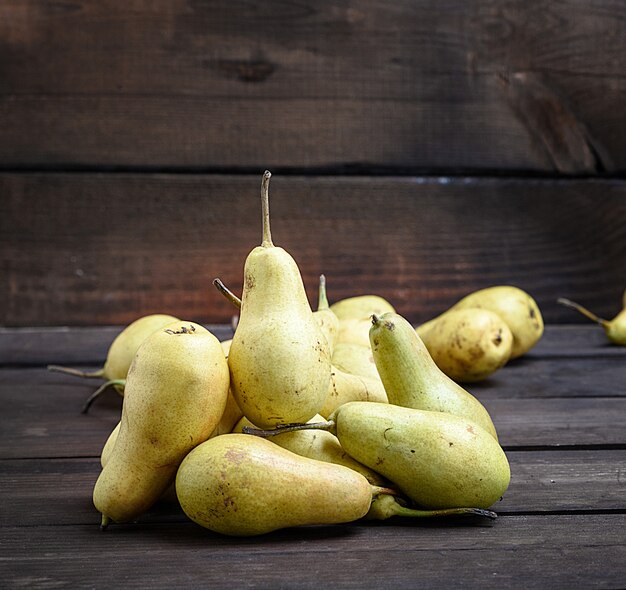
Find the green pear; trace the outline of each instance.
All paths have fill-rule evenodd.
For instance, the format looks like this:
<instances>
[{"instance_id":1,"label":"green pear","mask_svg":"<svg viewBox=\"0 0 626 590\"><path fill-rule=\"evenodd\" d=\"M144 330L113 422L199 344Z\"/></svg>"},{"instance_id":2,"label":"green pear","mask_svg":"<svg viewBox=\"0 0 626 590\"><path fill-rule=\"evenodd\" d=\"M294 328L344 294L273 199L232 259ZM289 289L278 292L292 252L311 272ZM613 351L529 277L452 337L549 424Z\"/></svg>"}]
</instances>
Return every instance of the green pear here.
<instances>
[{"instance_id":1,"label":"green pear","mask_svg":"<svg viewBox=\"0 0 626 590\"><path fill-rule=\"evenodd\" d=\"M109 457L94 487L93 496L94 506L101 512L103 529L112 520L116 522L127 522L136 518L152 506L174 479L178 465L190 450L208 438L217 425L224 411L228 392L229 378L228 366L220 344L216 337L200 325L189 322L176 322L150 335L139 348L128 372L119 433Z\"/></svg>"},{"instance_id":2,"label":"green pear","mask_svg":"<svg viewBox=\"0 0 626 590\"><path fill-rule=\"evenodd\" d=\"M164 314L153 314L139 318L124 328L115 338L109 348L104 365L101 369L93 372L86 372L71 368L54 365L47 365L49 370L86 378L100 378L106 381L103 385L96 390L86 401L83 407L83 413L87 412L90 406L109 386L113 386L119 394L124 395L124 383L132 361L139 347L148 336L169 324L178 321L176 317Z\"/></svg>"},{"instance_id":3,"label":"green pear","mask_svg":"<svg viewBox=\"0 0 626 590\"><path fill-rule=\"evenodd\" d=\"M383 313L396 311L392 305L385 299L377 295L361 295L348 298L338 301L331 305L331 309L340 320L353 319L369 319L372 314L382 315Z\"/></svg>"},{"instance_id":4,"label":"green pear","mask_svg":"<svg viewBox=\"0 0 626 590\"><path fill-rule=\"evenodd\" d=\"M406 319L396 313L387 313L380 317L373 316L370 337L375 363L388 396L389 403L410 408L448 413L471 419L492 435L497 440L496 430L488 412L478 400L439 369L413 327Z\"/></svg>"},{"instance_id":5,"label":"green pear","mask_svg":"<svg viewBox=\"0 0 626 590\"><path fill-rule=\"evenodd\" d=\"M318 309L313 314L318 324L328 343L329 353L331 356L338 338L339 320L329 306L326 290L326 280L324 274L320 275L318 302Z\"/></svg>"},{"instance_id":6,"label":"green pear","mask_svg":"<svg viewBox=\"0 0 626 590\"><path fill-rule=\"evenodd\" d=\"M343 523L361 519L370 508L373 493L372 487L364 476L349 468L300 456L264 439L244 434L226 434L214 438L198 446L185 457L178 470L176 478L176 490L181 507L192 521L215 532L235 536L259 535L283 528L305 525Z\"/></svg>"},{"instance_id":7,"label":"green pear","mask_svg":"<svg viewBox=\"0 0 626 590\"><path fill-rule=\"evenodd\" d=\"M316 321L308 301L298 266L289 253L273 244L270 231L268 189L270 173L265 172L262 185L263 225L263 243L251 251L245 262L240 319L231 344L228 360L231 376L231 387L236 401L245 416L260 426L269 427L283 423L306 422L322 408L327 395L331 372L328 342Z\"/></svg>"},{"instance_id":8,"label":"green pear","mask_svg":"<svg viewBox=\"0 0 626 590\"><path fill-rule=\"evenodd\" d=\"M341 406L329 419L342 447L352 457L385 477L422 508L441 509L464 507L488 508L504 494L510 481L509 463L501 447L494 438L477 424L469 419L442 412L432 412L369 402L352 402Z\"/></svg>"},{"instance_id":9,"label":"green pear","mask_svg":"<svg viewBox=\"0 0 626 590\"><path fill-rule=\"evenodd\" d=\"M500 285L479 290L469 294L459 301L448 310L475 308L487 309L496 313L508 324L513 336L511 359L519 357L529 351L539 340L543 334L544 326L542 315L536 302L528 293L514 286ZM442 316L438 316L418 329L425 329L429 323L437 321Z\"/></svg>"},{"instance_id":10,"label":"green pear","mask_svg":"<svg viewBox=\"0 0 626 590\"><path fill-rule=\"evenodd\" d=\"M457 382L475 382L483 380L506 364L511 355L513 336L508 326L502 318L494 312L486 309L469 308L453 310L441 315L436 321L428 323L427 329L417 327L417 332L437 366L447 375Z\"/></svg>"},{"instance_id":11,"label":"green pear","mask_svg":"<svg viewBox=\"0 0 626 590\"><path fill-rule=\"evenodd\" d=\"M607 320L599 317L588 309L577 303L564 298L559 298L558 301L561 304L573 309L602 326L605 331L607 337L612 344L622 345L626 345L626 291L623 298L624 308L611 320Z\"/></svg>"},{"instance_id":12,"label":"green pear","mask_svg":"<svg viewBox=\"0 0 626 590\"><path fill-rule=\"evenodd\" d=\"M332 366L331 377L328 394L324 405L319 413L325 417L329 416L335 409L344 403L351 401L374 401L383 403L387 403L387 396L382 383L379 378L375 379L367 377L351 374Z\"/></svg>"},{"instance_id":13,"label":"green pear","mask_svg":"<svg viewBox=\"0 0 626 590\"><path fill-rule=\"evenodd\" d=\"M389 483L378 473L355 460L343 450L336 436L326 430L301 430L292 432L286 432L272 438L271 442L300 456L348 467L361 474L374 486L385 486ZM251 429L258 428L244 416L233 429L233 433L242 433L244 428ZM318 414L307 423L316 423L326 420L322 415Z\"/></svg>"}]
</instances>

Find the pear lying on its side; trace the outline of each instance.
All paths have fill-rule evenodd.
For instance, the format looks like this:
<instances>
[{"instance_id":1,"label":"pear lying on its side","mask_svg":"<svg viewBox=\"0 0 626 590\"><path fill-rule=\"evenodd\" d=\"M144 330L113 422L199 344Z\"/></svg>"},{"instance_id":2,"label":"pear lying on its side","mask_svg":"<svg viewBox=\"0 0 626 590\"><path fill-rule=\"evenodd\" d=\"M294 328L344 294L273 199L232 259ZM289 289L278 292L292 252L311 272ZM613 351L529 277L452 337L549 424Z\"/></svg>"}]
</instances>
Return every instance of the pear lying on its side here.
<instances>
[{"instance_id":1,"label":"pear lying on its side","mask_svg":"<svg viewBox=\"0 0 626 590\"><path fill-rule=\"evenodd\" d=\"M380 315L387 312L391 312L395 311L392 305L385 299L377 295L361 295L343 299L332 304L331 309L340 320L355 319L367 319L373 314Z\"/></svg>"}]
</instances>

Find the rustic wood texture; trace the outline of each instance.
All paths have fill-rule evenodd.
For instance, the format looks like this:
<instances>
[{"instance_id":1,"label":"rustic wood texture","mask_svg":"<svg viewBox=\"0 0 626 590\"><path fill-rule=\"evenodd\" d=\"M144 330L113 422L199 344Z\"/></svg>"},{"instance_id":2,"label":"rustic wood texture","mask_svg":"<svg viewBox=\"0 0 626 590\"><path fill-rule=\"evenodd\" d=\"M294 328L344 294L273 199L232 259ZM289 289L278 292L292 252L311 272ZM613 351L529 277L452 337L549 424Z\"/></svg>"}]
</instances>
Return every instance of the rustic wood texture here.
<instances>
[{"instance_id":1,"label":"rustic wood texture","mask_svg":"<svg viewBox=\"0 0 626 590\"><path fill-rule=\"evenodd\" d=\"M557 297L576 299L608 318L619 312L624 286L621 278L626 267L626 185L623 181L577 180L565 181L541 180L399 177L295 177L275 175L270 186L274 242L290 251L300 266L311 302L317 301L318 274L326 273L330 301L371 291L387 298L412 322L426 321L475 289L498 284L515 284L535 296L547 322L587 322L573 311L556 304ZM213 175L0 173L0 248L4 280L0 285L0 326L126 324L147 312L165 312L185 319L213 323L228 323L235 310L210 284L217 276L239 294L246 254L261 241L259 175Z\"/></svg>"},{"instance_id":2,"label":"rustic wood texture","mask_svg":"<svg viewBox=\"0 0 626 590\"><path fill-rule=\"evenodd\" d=\"M421 588L619 588L626 577L626 515L624 467L626 460L626 434L622 418L626 410L624 347L606 347L593 326L547 326L545 337L531 354L500 370L490 384L475 384L475 391L491 412L511 464L512 482L503 499L494 506L500 516L493 522L475 518L434 521L399 519L382 523L362 523L281 530L258 538L227 538L192 524L175 504L159 503L132 524L112 526L102 534L90 496L99 471L99 451L118 418L122 400L116 393L99 400L87 416L79 414L81 402L94 384L44 370L47 359L70 359L87 368L120 328L0 329L0 463L0 570L4 587L140 588L271 587L318 588L323 584L338 588L414 588L417 579ZM212 327L222 338L230 335L230 326ZM46 359L45 352L61 332L64 336Z\"/></svg>"},{"instance_id":3,"label":"rustic wood texture","mask_svg":"<svg viewBox=\"0 0 626 590\"><path fill-rule=\"evenodd\" d=\"M12 167L156 167L201 168L320 167L329 169L502 170L590 174L623 171L626 163L626 126L623 114L625 37L622 3L615 0L554 2L431 0L425 2L366 0L351 3L321 2L255 4L227 1L205 3L188 0L72 2L21 0L4 2L0 7L0 70L3 79L0 94L0 165Z\"/></svg>"}]
</instances>

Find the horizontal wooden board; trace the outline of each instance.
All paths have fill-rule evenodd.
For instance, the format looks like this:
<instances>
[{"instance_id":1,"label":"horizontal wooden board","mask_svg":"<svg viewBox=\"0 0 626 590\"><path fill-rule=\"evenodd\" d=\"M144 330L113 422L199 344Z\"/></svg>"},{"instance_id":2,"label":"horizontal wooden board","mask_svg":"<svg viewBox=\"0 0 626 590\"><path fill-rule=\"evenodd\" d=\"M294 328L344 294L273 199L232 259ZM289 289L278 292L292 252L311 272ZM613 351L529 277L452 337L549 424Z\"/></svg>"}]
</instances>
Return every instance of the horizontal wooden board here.
<instances>
[{"instance_id":1,"label":"horizontal wooden board","mask_svg":"<svg viewBox=\"0 0 626 590\"><path fill-rule=\"evenodd\" d=\"M585 173L624 170L626 133L622 113L625 45L621 4L615 0L524 3L488 1L394 2L368 0L347 4L325 1L294 4L269 1L261 7L244 2L99 2L5 1L0 8L2 90L0 94L0 164L11 166L290 167L408 167L412 169L507 169Z\"/></svg>"},{"instance_id":2,"label":"horizontal wooden board","mask_svg":"<svg viewBox=\"0 0 626 590\"><path fill-rule=\"evenodd\" d=\"M556 303L558 296L576 299L608 318L619 312L624 285L616 277L626 265L626 185L623 181L486 179L401 177L291 177L276 175L270 188L274 241L293 254L301 269L311 303L317 300L318 275L326 273L330 302L353 295L376 292L390 300L401 314L416 323L434 317L470 291L497 284L517 284L536 298L547 322L585 322L584 318ZM227 176L217 175L0 173L0 249L4 280L0 285L0 326L126 324L144 314L160 311L199 322L228 323L235 309L218 294L211 283L217 276L239 294L245 257L261 240L259 191L260 175Z\"/></svg>"},{"instance_id":3,"label":"horizontal wooden board","mask_svg":"<svg viewBox=\"0 0 626 590\"><path fill-rule=\"evenodd\" d=\"M626 572L623 554L625 542L626 514L500 517L493 525L427 525L422 523L312 527L272 533L259 538L231 538L215 535L192 523L115 526L103 533L95 526L4 527L0 529L3 581L5 588L68 586L74 588L173 588L293 587L317 589L322 585L337 588L414 588L418 579L420 588L521 588L532 589L577 587L612 588L622 587Z\"/></svg>"},{"instance_id":4,"label":"horizontal wooden board","mask_svg":"<svg viewBox=\"0 0 626 590\"><path fill-rule=\"evenodd\" d=\"M501 515L528 513L550 513L570 511L592 511L626 510L626 482L622 476L623 467L626 463L626 450L563 450L559 451L510 451L508 455L512 476L511 483L502 500L492 507ZM99 460L94 458L82 459L0 460L0 498L3 508L0 518L0 527L93 524L98 522L98 515L92 503L92 491L100 470ZM143 523L185 521L186 517L175 502L162 501L139 519Z\"/></svg>"}]
</instances>

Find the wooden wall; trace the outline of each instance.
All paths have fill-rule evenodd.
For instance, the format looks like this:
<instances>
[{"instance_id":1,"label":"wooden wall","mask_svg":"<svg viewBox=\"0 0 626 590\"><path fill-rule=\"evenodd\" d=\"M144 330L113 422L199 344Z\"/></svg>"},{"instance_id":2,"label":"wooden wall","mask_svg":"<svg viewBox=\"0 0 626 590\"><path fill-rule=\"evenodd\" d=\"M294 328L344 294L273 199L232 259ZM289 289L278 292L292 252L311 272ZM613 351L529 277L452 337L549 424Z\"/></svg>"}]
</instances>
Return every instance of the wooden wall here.
<instances>
[{"instance_id":1,"label":"wooden wall","mask_svg":"<svg viewBox=\"0 0 626 590\"><path fill-rule=\"evenodd\" d=\"M157 309L203 322L227 322L233 311L210 284L217 275L239 293L244 256L260 239L259 187L262 170L270 168L273 229L276 243L289 249L300 265L312 301L318 274L327 274L330 300L371 291L387 297L412 321L425 320L473 289L500 283L518 284L536 297L548 323L583 321L554 302L558 295L578 299L608 317L618 312L626 282L626 17L623 1L416 0L280 1L257 2L182 0L137 1L5 0L0 11L0 326L121 324Z\"/></svg>"}]
</instances>

